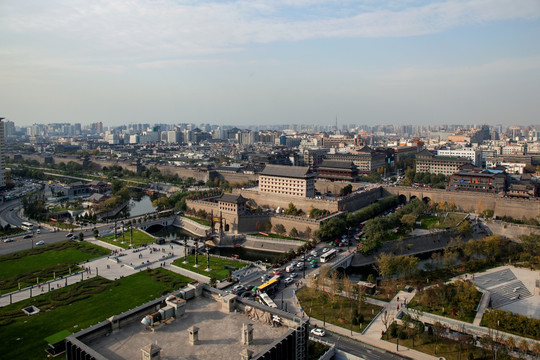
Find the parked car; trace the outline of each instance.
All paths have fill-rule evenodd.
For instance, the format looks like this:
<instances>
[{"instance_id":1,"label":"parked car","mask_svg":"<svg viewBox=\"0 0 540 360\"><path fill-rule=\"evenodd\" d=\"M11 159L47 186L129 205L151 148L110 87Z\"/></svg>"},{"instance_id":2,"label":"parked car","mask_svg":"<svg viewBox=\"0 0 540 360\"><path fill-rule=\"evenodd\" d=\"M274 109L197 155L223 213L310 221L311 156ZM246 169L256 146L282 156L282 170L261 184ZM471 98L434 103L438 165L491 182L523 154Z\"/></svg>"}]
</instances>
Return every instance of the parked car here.
<instances>
[{"instance_id":1,"label":"parked car","mask_svg":"<svg viewBox=\"0 0 540 360\"><path fill-rule=\"evenodd\" d=\"M311 333L312 334L320 337L324 337L325 335L325 331L323 329L319 328L315 328L310 331Z\"/></svg>"},{"instance_id":2,"label":"parked car","mask_svg":"<svg viewBox=\"0 0 540 360\"><path fill-rule=\"evenodd\" d=\"M241 285L237 285L233 287L233 293L235 294L239 294L247 290L245 287L246 286Z\"/></svg>"}]
</instances>

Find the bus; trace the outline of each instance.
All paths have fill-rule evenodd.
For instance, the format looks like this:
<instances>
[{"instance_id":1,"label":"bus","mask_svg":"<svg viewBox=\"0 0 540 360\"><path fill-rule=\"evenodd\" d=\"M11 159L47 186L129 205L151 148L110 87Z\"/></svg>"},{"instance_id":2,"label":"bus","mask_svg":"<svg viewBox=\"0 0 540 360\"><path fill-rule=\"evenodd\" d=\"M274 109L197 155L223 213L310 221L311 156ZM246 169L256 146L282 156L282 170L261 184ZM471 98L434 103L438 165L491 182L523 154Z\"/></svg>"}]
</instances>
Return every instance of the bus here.
<instances>
[{"instance_id":1,"label":"bus","mask_svg":"<svg viewBox=\"0 0 540 360\"><path fill-rule=\"evenodd\" d=\"M259 293L272 293L276 287L277 287L279 282L279 278L275 277L274 277L267 282L257 287L257 289Z\"/></svg>"},{"instance_id":2,"label":"bus","mask_svg":"<svg viewBox=\"0 0 540 360\"><path fill-rule=\"evenodd\" d=\"M32 231L34 227L32 223L28 222L22 222L21 227L22 229Z\"/></svg>"},{"instance_id":3,"label":"bus","mask_svg":"<svg viewBox=\"0 0 540 360\"><path fill-rule=\"evenodd\" d=\"M337 250L333 249L325 253L320 256L320 261L321 263L325 263L336 257L337 253Z\"/></svg>"},{"instance_id":4,"label":"bus","mask_svg":"<svg viewBox=\"0 0 540 360\"><path fill-rule=\"evenodd\" d=\"M263 292L259 295L260 301L263 304L272 308L277 308L277 306L273 301L267 294Z\"/></svg>"}]
</instances>

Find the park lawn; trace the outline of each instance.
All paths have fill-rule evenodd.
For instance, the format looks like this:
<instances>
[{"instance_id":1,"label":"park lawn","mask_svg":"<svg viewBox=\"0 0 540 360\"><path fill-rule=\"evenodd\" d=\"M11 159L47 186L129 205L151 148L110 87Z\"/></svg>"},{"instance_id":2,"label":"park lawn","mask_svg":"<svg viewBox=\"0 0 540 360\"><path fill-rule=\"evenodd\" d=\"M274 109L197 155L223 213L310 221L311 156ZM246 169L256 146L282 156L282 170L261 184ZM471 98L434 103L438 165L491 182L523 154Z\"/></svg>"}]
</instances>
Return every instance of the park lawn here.
<instances>
[{"instance_id":1,"label":"park lawn","mask_svg":"<svg viewBox=\"0 0 540 360\"><path fill-rule=\"evenodd\" d=\"M418 220L421 222L421 228L424 229L429 229L442 228L446 226L447 225L441 225L441 220L444 220L440 217L436 216L427 216L427 215L422 217Z\"/></svg>"},{"instance_id":2,"label":"park lawn","mask_svg":"<svg viewBox=\"0 0 540 360\"><path fill-rule=\"evenodd\" d=\"M200 255L199 253L198 260L199 267L194 267L195 261L195 255L187 255L187 264L183 264L184 256L174 261L173 264L177 266L197 273L203 275L207 276L211 278L214 277L217 281L222 280L226 278L229 272L229 270L225 268L225 265L233 266L237 269L243 268L249 264L231 259L226 259L210 256L210 265L211 271L206 271L207 260L205 255Z\"/></svg>"},{"instance_id":3,"label":"park lawn","mask_svg":"<svg viewBox=\"0 0 540 360\"><path fill-rule=\"evenodd\" d=\"M69 274L70 267L75 272L78 268L75 264L109 254L109 250L100 247L86 242L79 242L71 240L61 242L15 253L6 255L0 257L0 266L2 270L0 273L0 293L5 293L17 290L19 281L22 287L20 288L36 284L37 280L41 282L52 279L55 274L56 277Z\"/></svg>"},{"instance_id":4,"label":"park lawn","mask_svg":"<svg viewBox=\"0 0 540 360\"><path fill-rule=\"evenodd\" d=\"M98 277L82 282L24 301L0 308L0 326L3 334L0 338L0 347L2 351L2 358L11 359L46 359L44 350L48 344L43 339L65 329L74 333L106 319L113 315L126 311L186 285L191 279L163 269L155 269L145 271L114 281ZM32 304L42 310L39 314L30 317L24 315L21 309Z\"/></svg>"},{"instance_id":5,"label":"park lawn","mask_svg":"<svg viewBox=\"0 0 540 360\"><path fill-rule=\"evenodd\" d=\"M352 331L361 332L380 311L383 307L364 302L360 304L357 300L352 300L352 309L351 306L351 300L345 297L337 295L334 296L334 302L332 303L330 297L325 291L321 290L317 295L313 296L312 290L306 286L296 291L296 295L306 315L347 329L351 329L351 322L355 304L359 315L363 316L363 321L352 325Z\"/></svg>"},{"instance_id":6,"label":"park lawn","mask_svg":"<svg viewBox=\"0 0 540 360\"><path fill-rule=\"evenodd\" d=\"M429 339L422 339L418 336L415 340L415 347L413 348L411 339L399 339L399 345L419 351L439 358L443 358L447 360L458 360L469 359L469 353L473 354L475 360L489 359L493 359L493 352L477 347L473 347L469 349L464 345L462 346L461 357L459 353L458 341L446 338L439 339L437 346L437 353L435 354L435 348L433 340ZM395 344L397 339L392 337L389 341ZM511 357L509 359L515 359L517 358Z\"/></svg>"},{"instance_id":7,"label":"park lawn","mask_svg":"<svg viewBox=\"0 0 540 360\"><path fill-rule=\"evenodd\" d=\"M448 213L444 221L445 226L451 228L456 227L460 221L461 221L468 215L464 213Z\"/></svg>"},{"instance_id":8,"label":"park lawn","mask_svg":"<svg viewBox=\"0 0 540 360\"><path fill-rule=\"evenodd\" d=\"M117 241L114 241L114 234L104 237L98 237L98 240L104 241L111 244L127 249L130 245L130 230L126 230L124 235L125 241L122 245L122 235L121 231L117 232ZM133 247L137 247L151 243L155 242L155 238L138 229L133 229Z\"/></svg>"}]
</instances>

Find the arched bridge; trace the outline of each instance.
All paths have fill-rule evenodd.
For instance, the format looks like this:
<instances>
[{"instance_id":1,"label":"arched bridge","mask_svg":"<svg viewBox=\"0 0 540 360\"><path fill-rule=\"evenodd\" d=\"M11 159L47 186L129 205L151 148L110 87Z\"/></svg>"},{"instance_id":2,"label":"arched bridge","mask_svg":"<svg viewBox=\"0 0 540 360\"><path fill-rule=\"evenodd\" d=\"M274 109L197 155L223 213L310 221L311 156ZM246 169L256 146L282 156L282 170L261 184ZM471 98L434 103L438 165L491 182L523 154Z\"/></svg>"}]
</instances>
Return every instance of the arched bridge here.
<instances>
[{"instance_id":1,"label":"arched bridge","mask_svg":"<svg viewBox=\"0 0 540 360\"><path fill-rule=\"evenodd\" d=\"M132 225L135 227L146 231L150 229L151 232L158 231L162 228L173 225L173 224L175 220L176 216L168 216L170 217L165 217L156 219L148 220L140 223L136 222Z\"/></svg>"},{"instance_id":2,"label":"arched bridge","mask_svg":"<svg viewBox=\"0 0 540 360\"><path fill-rule=\"evenodd\" d=\"M331 269L331 270L335 270L340 268L343 270L349 267L351 264L353 260L354 256L354 252L351 252L342 258L337 260L332 264Z\"/></svg>"}]
</instances>

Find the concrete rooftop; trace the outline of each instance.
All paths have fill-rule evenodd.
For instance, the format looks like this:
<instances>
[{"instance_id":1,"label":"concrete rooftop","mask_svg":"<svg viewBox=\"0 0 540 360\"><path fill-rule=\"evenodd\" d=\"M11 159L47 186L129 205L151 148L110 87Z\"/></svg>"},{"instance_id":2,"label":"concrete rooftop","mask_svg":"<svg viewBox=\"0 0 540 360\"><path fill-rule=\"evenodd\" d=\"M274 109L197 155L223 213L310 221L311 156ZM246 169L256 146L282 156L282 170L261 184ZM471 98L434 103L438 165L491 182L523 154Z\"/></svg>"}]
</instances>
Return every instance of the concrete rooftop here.
<instances>
[{"instance_id":1,"label":"concrete rooftop","mask_svg":"<svg viewBox=\"0 0 540 360\"><path fill-rule=\"evenodd\" d=\"M183 316L169 324L158 327L154 333L148 331L138 320L106 337L101 337L86 344L110 360L125 359L141 359L141 348L151 344L157 344L161 349L161 359L240 359L240 352L246 348L257 354L266 348L277 339L281 337L288 331L287 327L274 327L248 318L242 313L224 313L220 311L221 304L209 298L200 297L189 300L186 304L186 312ZM241 344L242 324L253 324L253 345L245 346ZM199 343L193 346L189 342L187 329L196 325L199 329Z\"/></svg>"}]
</instances>

